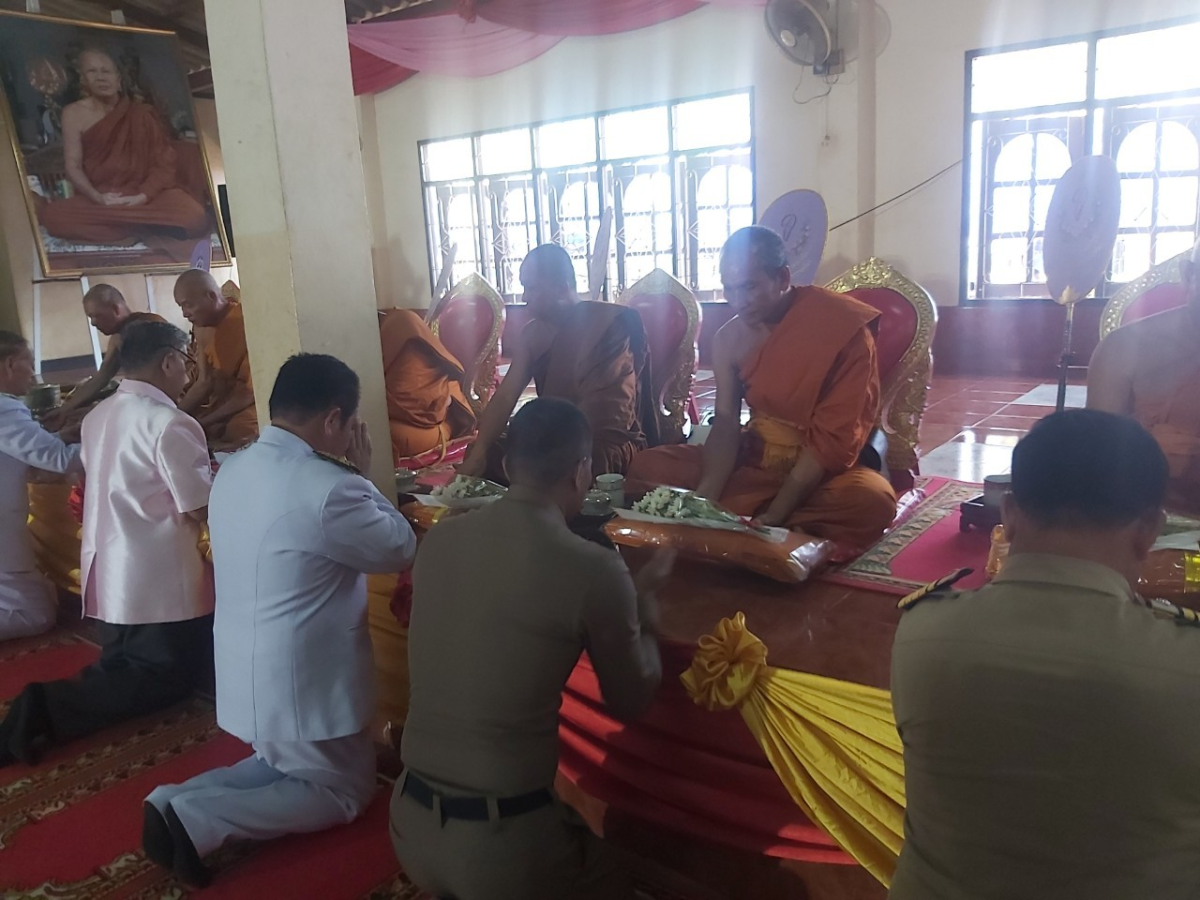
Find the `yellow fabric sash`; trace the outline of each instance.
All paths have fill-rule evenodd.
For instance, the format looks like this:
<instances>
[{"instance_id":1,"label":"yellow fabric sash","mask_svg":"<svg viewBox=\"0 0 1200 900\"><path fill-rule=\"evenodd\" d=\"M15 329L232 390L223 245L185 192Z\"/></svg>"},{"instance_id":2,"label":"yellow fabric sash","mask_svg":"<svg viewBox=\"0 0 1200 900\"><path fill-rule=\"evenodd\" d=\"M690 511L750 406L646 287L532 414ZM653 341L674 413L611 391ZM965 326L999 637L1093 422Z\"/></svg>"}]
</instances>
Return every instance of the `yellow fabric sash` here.
<instances>
[{"instance_id":1,"label":"yellow fabric sash","mask_svg":"<svg viewBox=\"0 0 1200 900\"><path fill-rule=\"evenodd\" d=\"M743 612L731 619L723 619L712 634L701 638L691 666L680 678L693 700L711 711L737 708L794 801L811 821L821 826L851 855L882 883L889 886L903 841L904 795L902 745L894 723L889 691L767 665L767 647L746 628Z\"/></svg>"},{"instance_id":2,"label":"yellow fabric sash","mask_svg":"<svg viewBox=\"0 0 1200 900\"><path fill-rule=\"evenodd\" d=\"M756 466L777 475L786 476L794 466L807 442L805 432L795 424L773 417L752 410L746 429L762 441L762 455Z\"/></svg>"}]
</instances>

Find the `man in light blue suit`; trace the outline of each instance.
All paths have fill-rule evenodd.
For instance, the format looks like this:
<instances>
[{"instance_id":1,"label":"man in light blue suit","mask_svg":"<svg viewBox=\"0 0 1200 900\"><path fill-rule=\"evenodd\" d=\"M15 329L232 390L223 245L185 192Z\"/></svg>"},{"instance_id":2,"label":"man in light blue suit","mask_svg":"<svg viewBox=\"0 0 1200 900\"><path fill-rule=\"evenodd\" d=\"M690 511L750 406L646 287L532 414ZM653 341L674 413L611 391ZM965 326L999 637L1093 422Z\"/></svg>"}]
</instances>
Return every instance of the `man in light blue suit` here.
<instances>
[{"instance_id":1,"label":"man in light blue suit","mask_svg":"<svg viewBox=\"0 0 1200 900\"><path fill-rule=\"evenodd\" d=\"M358 421L359 381L353 370L331 356L301 354L281 367L270 400L271 423L255 444L227 459L218 474L211 497L209 518L218 603L214 628L218 725L253 746L254 754L236 765L202 774L182 785L162 786L146 797L143 840L147 856L193 886L204 886L212 875L202 859L229 838L263 840L289 833L315 831L354 820L365 810L374 793L375 757L369 726L374 709L374 677L364 574L407 569L415 552L415 536L405 519L360 473L369 470L371 449L366 427Z\"/></svg>"},{"instance_id":2,"label":"man in light blue suit","mask_svg":"<svg viewBox=\"0 0 1200 900\"><path fill-rule=\"evenodd\" d=\"M53 628L56 618L56 592L52 584L37 570L31 537L27 525L29 511L27 481L34 470L58 473L81 471L79 446L66 444L61 436L48 432L34 419L22 398L34 384L34 360L27 341L15 333L0 330L0 641L39 634ZM0 746L0 759L8 752Z\"/></svg>"}]
</instances>

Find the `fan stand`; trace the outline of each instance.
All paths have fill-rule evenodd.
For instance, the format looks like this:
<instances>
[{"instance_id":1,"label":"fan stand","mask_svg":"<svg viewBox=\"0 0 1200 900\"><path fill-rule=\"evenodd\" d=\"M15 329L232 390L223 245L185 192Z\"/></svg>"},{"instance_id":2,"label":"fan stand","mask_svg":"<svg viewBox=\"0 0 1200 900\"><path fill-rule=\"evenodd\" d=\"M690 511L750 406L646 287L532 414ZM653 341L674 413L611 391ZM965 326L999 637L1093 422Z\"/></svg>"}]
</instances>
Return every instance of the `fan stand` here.
<instances>
[{"instance_id":1,"label":"fan stand","mask_svg":"<svg viewBox=\"0 0 1200 900\"><path fill-rule=\"evenodd\" d=\"M1066 306L1066 314L1064 326L1057 397L1055 411L1060 412L1064 411L1069 370L1074 361L1074 356L1072 346L1075 302L1068 302Z\"/></svg>"}]
</instances>

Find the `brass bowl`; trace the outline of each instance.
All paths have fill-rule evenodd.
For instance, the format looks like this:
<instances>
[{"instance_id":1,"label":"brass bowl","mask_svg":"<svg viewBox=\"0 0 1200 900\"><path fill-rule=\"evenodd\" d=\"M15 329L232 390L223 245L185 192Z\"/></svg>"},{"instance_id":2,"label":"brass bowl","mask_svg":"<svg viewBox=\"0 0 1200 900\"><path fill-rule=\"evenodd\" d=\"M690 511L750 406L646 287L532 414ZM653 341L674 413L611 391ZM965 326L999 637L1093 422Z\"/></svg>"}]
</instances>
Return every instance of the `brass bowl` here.
<instances>
[{"instance_id":1,"label":"brass bowl","mask_svg":"<svg viewBox=\"0 0 1200 900\"><path fill-rule=\"evenodd\" d=\"M41 384L33 386L25 397L25 403L33 412L45 412L55 408L61 403L61 387L56 384Z\"/></svg>"}]
</instances>

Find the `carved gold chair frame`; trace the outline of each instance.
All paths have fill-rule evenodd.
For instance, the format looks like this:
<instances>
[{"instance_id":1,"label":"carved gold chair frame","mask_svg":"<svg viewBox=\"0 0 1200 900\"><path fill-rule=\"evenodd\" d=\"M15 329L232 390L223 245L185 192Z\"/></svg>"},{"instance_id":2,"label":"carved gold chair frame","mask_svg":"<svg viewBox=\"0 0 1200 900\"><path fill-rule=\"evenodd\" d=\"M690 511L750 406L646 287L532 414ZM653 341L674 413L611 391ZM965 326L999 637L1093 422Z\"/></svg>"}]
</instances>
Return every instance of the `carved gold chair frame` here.
<instances>
[{"instance_id":1,"label":"carved gold chair frame","mask_svg":"<svg viewBox=\"0 0 1200 900\"><path fill-rule=\"evenodd\" d=\"M886 375L881 384L881 409L879 425L888 436L888 466L891 471L917 471L919 428L932 371L932 344L937 322L937 308L928 292L880 259L872 257L854 267L825 286L835 292L845 292L859 288L885 288L899 293L916 311L916 326L912 342L892 371Z\"/></svg>"},{"instance_id":2,"label":"carved gold chair frame","mask_svg":"<svg viewBox=\"0 0 1200 900\"><path fill-rule=\"evenodd\" d=\"M457 300L466 297L481 297L486 300L492 312L492 327L483 347L475 359L470 361L461 361L465 367L465 375L467 399L477 415L483 410L496 390L499 380L497 374L500 341L505 319L505 304L502 296L487 280L477 273L472 273L453 286L449 297L438 312L431 326L433 333L439 335L439 322L442 315Z\"/></svg>"},{"instance_id":3,"label":"carved gold chair frame","mask_svg":"<svg viewBox=\"0 0 1200 900\"><path fill-rule=\"evenodd\" d=\"M1190 257L1192 250L1187 250L1153 267L1141 276L1128 283L1110 298L1102 312L1100 322L1100 339L1104 338L1123 324L1124 317L1130 306L1140 297L1160 285L1181 283L1183 279L1181 268L1181 263Z\"/></svg>"},{"instance_id":4,"label":"carved gold chair frame","mask_svg":"<svg viewBox=\"0 0 1200 900\"><path fill-rule=\"evenodd\" d=\"M616 302L621 305L632 307L639 296L670 295L681 304L687 319L684 336L668 360L651 359L651 373L663 386L656 401L662 444L682 443L684 439L683 431L697 366L697 340L701 318L700 305L693 293L683 284L666 271L656 268L620 294Z\"/></svg>"}]
</instances>

